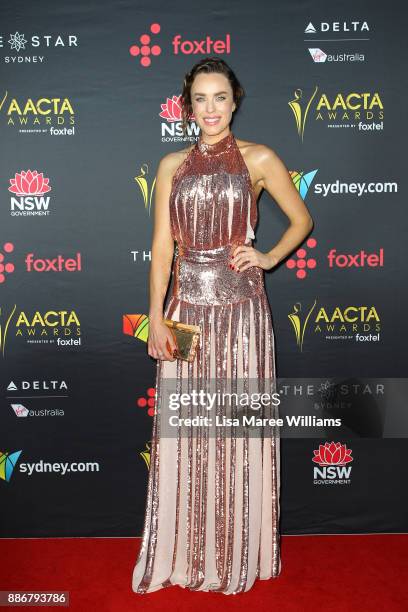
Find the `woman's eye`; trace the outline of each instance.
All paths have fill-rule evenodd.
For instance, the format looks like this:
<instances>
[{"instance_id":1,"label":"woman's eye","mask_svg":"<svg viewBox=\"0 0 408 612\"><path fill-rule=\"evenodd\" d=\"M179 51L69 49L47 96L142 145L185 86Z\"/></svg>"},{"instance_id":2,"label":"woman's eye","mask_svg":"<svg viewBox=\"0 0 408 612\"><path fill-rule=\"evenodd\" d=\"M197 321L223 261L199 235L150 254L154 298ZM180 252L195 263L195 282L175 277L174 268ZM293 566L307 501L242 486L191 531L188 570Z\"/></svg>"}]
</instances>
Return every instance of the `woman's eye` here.
<instances>
[{"instance_id":1,"label":"woman's eye","mask_svg":"<svg viewBox=\"0 0 408 612\"><path fill-rule=\"evenodd\" d=\"M196 101L200 102L203 101L204 98L203 97L199 97L195 99L197 100ZM225 96L219 96L218 99L223 100L227 99L226 98Z\"/></svg>"}]
</instances>

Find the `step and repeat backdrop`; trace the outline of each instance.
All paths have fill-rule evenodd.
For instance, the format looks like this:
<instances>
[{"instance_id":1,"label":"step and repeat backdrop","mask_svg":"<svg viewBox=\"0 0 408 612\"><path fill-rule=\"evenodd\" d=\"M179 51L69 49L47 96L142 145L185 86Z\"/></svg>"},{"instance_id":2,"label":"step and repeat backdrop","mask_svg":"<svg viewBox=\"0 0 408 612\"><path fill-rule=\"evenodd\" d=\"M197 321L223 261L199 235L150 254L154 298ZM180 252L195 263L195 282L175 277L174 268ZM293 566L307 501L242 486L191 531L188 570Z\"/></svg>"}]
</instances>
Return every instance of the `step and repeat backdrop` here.
<instances>
[{"instance_id":1,"label":"step and repeat backdrop","mask_svg":"<svg viewBox=\"0 0 408 612\"><path fill-rule=\"evenodd\" d=\"M272 0L197 3L123 0L117 4L103 0L66 2L6 0L1 6L0 51L1 72L0 107L1 161L0 194L0 354L1 366L0 461L1 537L76 536L141 536L144 516L155 394L156 361L147 355L148 290L157 164L163 156L197 140L200 131L193 120L186 137L181 130L180 99L185 72L205 56L220 56L234 69L247 94L231 128L237 138L268 145L281 157L314 220L314 229L302 245L264 277L274 323L281 393L289 400L306 398L312 409L302 423L282 439L281 530L283 534L401 532L408 529L408 495L405 480L407 445L406 274L407 199L405 183L406 141L406 8L402 2L329 4L324 1L294 2ZM255 249L271 250L288 226L288 218L266 190L259 199Z\"/></svg>"}]
</instances>

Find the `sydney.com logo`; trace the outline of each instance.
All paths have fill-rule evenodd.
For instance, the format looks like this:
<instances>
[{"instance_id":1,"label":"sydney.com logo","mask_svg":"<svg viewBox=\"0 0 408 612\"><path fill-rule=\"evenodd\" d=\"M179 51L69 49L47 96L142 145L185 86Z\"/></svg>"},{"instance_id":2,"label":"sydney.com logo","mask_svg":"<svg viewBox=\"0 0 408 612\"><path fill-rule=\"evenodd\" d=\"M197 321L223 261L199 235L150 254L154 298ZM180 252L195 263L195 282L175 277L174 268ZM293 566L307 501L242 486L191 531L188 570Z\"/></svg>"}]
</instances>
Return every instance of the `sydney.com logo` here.
<instances>
[{"instance_id":1,"label":"sydney.com logo","mask_svg":"<svg viewBox=\"0 0 408 612\"><path fill-rule=\"evenodd\" d=\"M100 464L95 461L84 461L80 462L76 461L68 462L38 460L40 461L21 463L18 466L19 472L30 476L37 474L53 473L64 476L70 473L95 472L100 472ZM0 451L0 478L5 481L9 482L22 451L10 452L12 453Z\"/></svg>"}]
</instances>

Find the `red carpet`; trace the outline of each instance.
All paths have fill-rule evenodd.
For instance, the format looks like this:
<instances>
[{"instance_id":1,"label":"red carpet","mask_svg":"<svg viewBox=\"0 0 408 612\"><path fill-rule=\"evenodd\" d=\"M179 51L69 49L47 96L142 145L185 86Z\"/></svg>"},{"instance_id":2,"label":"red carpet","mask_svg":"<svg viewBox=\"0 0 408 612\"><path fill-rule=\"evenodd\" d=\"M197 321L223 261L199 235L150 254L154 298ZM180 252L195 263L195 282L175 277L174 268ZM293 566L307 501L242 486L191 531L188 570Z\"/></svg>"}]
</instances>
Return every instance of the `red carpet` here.
<instances>
[{"instance_id":1,"label":"red carpet","mask_svg":"<svg viewBox=\"0 0 408 612\"><path fill-rule=\"evenodd\" d=\"M0 541L2 565L0 576L0 590L69 590L71 605L67 608L58 608L77 612L124 612L136 610L154 611L167 609L172 612L196 609L205 610L260 610L306 612L322 608L326 611L349 611L378 612L378 610L407 612L408 608L408 535L282 536L282 572L279 578L266 581L257 581L248 593L227 596L222 594L189 592L176 585L150 594L138 595L131 590L131 576L141 539L131 538L4 539Z\"/></svg>"}]
</instances>

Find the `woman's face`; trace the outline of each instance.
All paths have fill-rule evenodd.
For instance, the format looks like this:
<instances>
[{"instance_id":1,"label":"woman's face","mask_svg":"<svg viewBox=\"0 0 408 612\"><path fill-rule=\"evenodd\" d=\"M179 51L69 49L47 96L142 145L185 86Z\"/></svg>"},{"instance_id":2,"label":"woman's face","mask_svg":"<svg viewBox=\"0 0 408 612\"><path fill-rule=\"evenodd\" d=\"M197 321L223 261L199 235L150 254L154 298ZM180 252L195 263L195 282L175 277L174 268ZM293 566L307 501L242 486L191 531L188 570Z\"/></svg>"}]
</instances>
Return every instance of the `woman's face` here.
<instances>
[{"instance_id":1,"label":"woman's face","mask_svg":"<svg viewBox=\"0 0 408 612\"><path fill-rule=\"evenodd\" d=\"M232 117L232 113L236 107L231 86L226 76L218 73L201 73L196 76L191 87L191 96L192 108L196 123L198 124L202 132L210 136L214 136L218 135L224 131L229 131L229 125Z\"/></svg>"}]
</instances>

